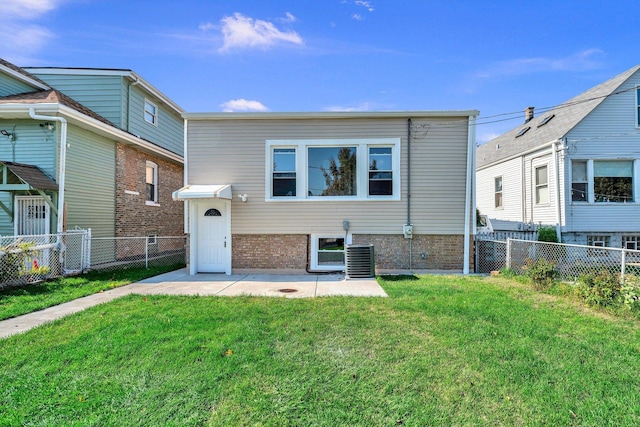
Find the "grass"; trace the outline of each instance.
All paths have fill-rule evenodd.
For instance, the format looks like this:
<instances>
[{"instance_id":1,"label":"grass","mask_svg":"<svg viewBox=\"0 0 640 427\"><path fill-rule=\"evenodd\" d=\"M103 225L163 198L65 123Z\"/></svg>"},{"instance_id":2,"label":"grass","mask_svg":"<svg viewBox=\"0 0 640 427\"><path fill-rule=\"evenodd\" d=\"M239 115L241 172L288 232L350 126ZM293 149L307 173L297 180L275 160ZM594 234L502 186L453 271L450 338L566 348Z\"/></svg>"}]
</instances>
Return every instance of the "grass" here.
<instances>
[{"instance_id":1,"label":"grass","mask_svg":"<svg viewBox=\"0 0 640 427\"><path fill-rule=\"evenodd\" d=\"M25 286L0 290L0 321L46 308L103 291L128 284L169 271L182 267L178 265L171 266L154 266L147 268L133 268L107 272L101 271L91 272L85 275L60 278Z\"/></svg>"},{"instance_id":2,"label":"grass","mask_svg":"<svg viewBox=\"0 0 640 427\"><path fill-rule=\"evenodd\" d=\"M634 426L640 424L640 326L637 321L612 318L585 310L567 299L536 293L516 281L499 278L424 276L379 279L390 298L335 297L304 299L204 297L128 296L2 341L0 356L0 425L67 426L115 425L172 426L232 425L287 426L507 425L512 426Z\"/></svg>"}]
</instances>

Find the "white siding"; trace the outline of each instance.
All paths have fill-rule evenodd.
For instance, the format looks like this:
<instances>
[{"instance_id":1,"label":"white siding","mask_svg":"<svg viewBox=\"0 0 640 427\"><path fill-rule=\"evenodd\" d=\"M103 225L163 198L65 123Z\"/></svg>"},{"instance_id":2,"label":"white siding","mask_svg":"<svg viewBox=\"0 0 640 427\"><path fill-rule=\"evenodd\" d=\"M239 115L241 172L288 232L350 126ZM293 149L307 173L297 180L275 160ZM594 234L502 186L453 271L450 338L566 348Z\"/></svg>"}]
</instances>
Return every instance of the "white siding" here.
<instances>
[{"instance_id":1,"label":"white siding","mask_svg":"<svg viewBox=\"0 0 640 427\"><path fill-rule=\"evenodd\" d=\"M350 220L350 232L357 234L400 234L407 219L407 120L399 118L359 119L237 120L188 120L188 184L231 184L234 196L232 204L232 233L237 234L265 233L308 234L342 234L342 220ZM391 201L265 201L265 140L338 139L359 139L363 138L401 138L401 200ZM464 210L468 127L466 121L459 118L460 126L431 126L415 133L412 139L411 220L417 234L462 234L464 230ZM414 126L448 122L447 118L413 120ZM236 194L248 194L248 202L241 204Z\"/></svg>"},{"instance_id":2,"label":"white siding","mask_svg":"<svg viewBox=\"0 0 640 427\"><path fill-rule=\"evenodd\" d=\"M637 72L617 90L618 94L612 95L605 100L567 135L567 149L565 178L567 183L565 191L567 225L565 231L582 232L606 232L625 231L636 232L640 231L640 202L639 197L640 173L640 139L636 122L637 101L635 88L640 82L640 73ZM628 159L636 161L634 180L636 200L632 203L621 204L609 203L598 203L588 204L571 202L570 159L582 160L593 159Z\"/></svg>"},{"instance_id":3,"label":"white siding","mask_svg":"<svg viewBox=\"0 0 640 427\"><path fill-rule=\"evenodd\" d=\"M477 206L481 213L493 218L510 221L524 221L523 204L521 197L523 193L522 178L523 175L521 158L519 157L477 172ZM495 208L495 178L500 176L503 178L503 201L502 208Z\"/></svg>"}]
</instances>

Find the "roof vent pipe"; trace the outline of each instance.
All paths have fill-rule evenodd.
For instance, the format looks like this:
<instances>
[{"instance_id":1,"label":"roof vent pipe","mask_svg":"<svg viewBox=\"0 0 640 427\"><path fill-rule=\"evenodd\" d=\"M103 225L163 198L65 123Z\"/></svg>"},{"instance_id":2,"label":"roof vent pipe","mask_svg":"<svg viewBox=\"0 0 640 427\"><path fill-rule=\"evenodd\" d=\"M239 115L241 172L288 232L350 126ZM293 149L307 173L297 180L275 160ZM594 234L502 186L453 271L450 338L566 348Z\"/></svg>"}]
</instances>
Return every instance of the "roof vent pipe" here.
<instances>
[{"instance_id":1,"label":"roof vent pipe","mask_svg":"<svg viewBox=\"0 0 640 427\"><path fill-rule=\"evenodd\" d=\"M535 107L527 107L525 110L525 123L529 122L530 121L534 118L534 111Z\"/></svg>"}]
</instances>

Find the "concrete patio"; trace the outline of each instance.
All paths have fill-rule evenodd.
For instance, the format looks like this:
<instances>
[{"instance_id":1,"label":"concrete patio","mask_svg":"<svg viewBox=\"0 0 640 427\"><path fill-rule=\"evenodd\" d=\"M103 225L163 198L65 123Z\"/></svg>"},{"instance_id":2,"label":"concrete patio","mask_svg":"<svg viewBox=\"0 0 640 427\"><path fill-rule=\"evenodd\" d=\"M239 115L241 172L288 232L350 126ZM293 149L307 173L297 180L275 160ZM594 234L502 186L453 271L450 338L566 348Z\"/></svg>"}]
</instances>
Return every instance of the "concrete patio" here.
<instances>
[{"instance_id":1,"label":"concrete patio","mask_svg":"<svg viewBox=\"0 0 640 427\"><path fill-rule=\"evenodd\" d=\"M234 274L229 276L221 274L205 274L189 275L185 268L146 279L142 281L85 297L15 318L0 321L0 338L24 332L40 325L129 294L152 295L190 295L213 296L236 296L249 295L254 296L295 298L341 296L374 297L386 297L387 295L374 278L345 280L344 275L340 274L321 275L317 274Z\"/></svg>"}]
</instances>

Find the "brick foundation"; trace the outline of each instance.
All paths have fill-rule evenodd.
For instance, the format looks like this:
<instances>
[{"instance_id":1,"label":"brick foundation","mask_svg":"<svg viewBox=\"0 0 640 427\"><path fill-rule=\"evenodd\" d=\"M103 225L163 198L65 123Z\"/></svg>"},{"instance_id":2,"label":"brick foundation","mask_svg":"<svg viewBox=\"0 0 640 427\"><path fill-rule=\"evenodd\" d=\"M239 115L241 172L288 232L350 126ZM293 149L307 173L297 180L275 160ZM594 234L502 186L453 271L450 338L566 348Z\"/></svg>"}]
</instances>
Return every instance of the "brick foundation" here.
<instances>
[{"instance_id":1,"label":"brick foundation","mask_svg":"<svg viewBox=\"0 0 640 427\"><path fill-rule=\"evenodd\" d=\"M463 235L417 235L410 241L401 235L353 235L353 244L373 244L375 249L376 269L452 270L461 271L463 267ZM233 238L232 269L274 269L305 270L307 261L307 235L251 235L235 234ZM409 265L409 247L411 243L412 265ZM425 259L420 258L421 253L425 253Z\"/></svg>"},{"instance_id":2,"label":"brick foundation","mask_svg":"<svg viewBox=\"0 0 640 427\"><path fill-rule=\"evenodd\" d=\"M184 234L183 215L184 217L183 203L172 200L171 193L183 186L183 166L163 160L156 156L142 152L132 147L121 143L117 143L116 150L116 216L115 233L116 237L126 237L145 236L155 234L159 236L180 236ZM158 167L158 206L150 206L145 203L146 188L145 183L146 161L154 162Z\"/></svg>"}]
</instances>

